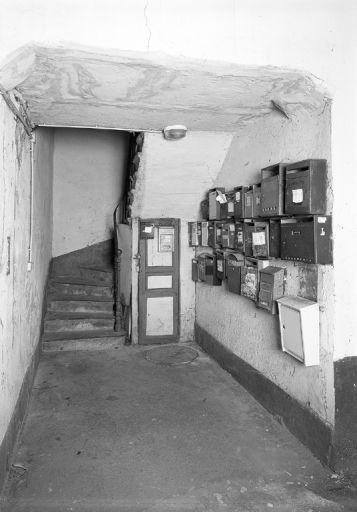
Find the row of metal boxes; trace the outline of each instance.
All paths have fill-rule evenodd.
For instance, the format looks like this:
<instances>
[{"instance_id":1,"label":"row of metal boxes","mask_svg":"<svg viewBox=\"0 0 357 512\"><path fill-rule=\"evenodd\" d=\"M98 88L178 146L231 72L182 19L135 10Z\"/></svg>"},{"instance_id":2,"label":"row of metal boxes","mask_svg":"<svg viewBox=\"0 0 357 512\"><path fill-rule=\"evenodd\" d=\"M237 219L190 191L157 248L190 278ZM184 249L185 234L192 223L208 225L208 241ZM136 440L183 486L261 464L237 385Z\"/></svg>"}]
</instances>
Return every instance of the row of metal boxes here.
<instances>
[{"instance_id":1,"label":"row of metal boxes","mask_svg":"<svg viewBox=\"0 0 357 512\"><path fill-rule=\"evenodd\" d=\"M331 216L308 216L302 217L263 220L228 221L201 221L189 223L189 245L194 246L233 249L248 257L265 258L277 258L305 263L326 264L332 264L332 221Z\"/></svg>"},{"instance_id":2,"label":"row of metal boxes","mask_svg":"<svg viewBox=\"0 0 357 512\"><path fill-rule=\"evenodd\" d=\"M326 160L320 159L310 159L291 164L280 163L261 169L261 182L250 186L240 186L226 192L224 188L211 189L208 193L208 197L201 204L201 210L202 218L208 220L223 220L231 218L238 219L289 215L326 214L327 171Z\"/></svg>"},{"instance_id":3,"label":"row of metal boxes","mask_svg":"<svg viewBox=\"0 0 357 512\"><path fill-rule=\"evenodd\" d=\"M225 279L228 290L233 293L241 295L257 303L257 306L268 311L273 314L276 314L277 310L276 300L284 295L284 289L285 269L269 265L269 261L245 257L241 254L236 252L222 251L217 251L215 254L203 253L192 260L192 279L195 281L201 281L213 286L220 286Z\"/></svg>"}]
</instances>

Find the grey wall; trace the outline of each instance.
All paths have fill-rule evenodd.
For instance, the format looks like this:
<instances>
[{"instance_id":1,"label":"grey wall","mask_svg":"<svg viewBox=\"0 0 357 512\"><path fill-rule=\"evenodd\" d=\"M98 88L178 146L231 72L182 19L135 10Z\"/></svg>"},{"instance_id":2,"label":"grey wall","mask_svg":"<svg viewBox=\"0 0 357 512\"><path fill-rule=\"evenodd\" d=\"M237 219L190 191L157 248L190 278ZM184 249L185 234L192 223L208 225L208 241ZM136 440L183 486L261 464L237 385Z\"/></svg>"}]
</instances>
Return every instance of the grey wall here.
<instances>
[{"instance_id":1,"label":"grey wall","mask_svg":"<svg viewBox=\"0 0 357 512\"><path fill-rule=\"evenodd\" d=\"M1 227L0 242L0 430L0 446L4 438L16 405L25 375L29 367L39 341L42 313L42 306L51 253L52 231L52 188L53 170L52 166L53 144L53 134L51 130L37 129L36 134L34 177L33 245L32 268L29 272L27 265L28 256L30 214L30 143L21 126L16 126L13 115L0 97L0 160L2 164L0 194L0 223ZM9 269L8 267L8 237L10 237Z\"/></svg>"},{"instance_id":2,"label":"grey wall","mask_svg":"<svg viewBox=\"0 0 357 512\"><path fill-rule=\"evenodd\" d=\"M304 405L313 410L325 423L334 424L333 356L334 328L334 293L333 270L331 266L323 267L290 263L276 260L274 265L286 267L288 276L286 293L293 295L300 295L307 298L318 300L320 307L320 366L306 368L300 363L280 350L280 338L277 318L264 311L257 309L252 301L228 292L224 284L220 287L211 287L199 282L196 287L196 322L206 331L240 357ZM330 113L327 107L322 113L296 115L289 121L277 114L268 116L261 122L247 126L245 130L238 133L232 143L224 164L215 184L229 189L239 185L258 183L260 179L260 168L282 161L295 161L307 158L327 158L330 172ZM329 209L332 201L331 187L329 188Z\"/></svg>"},{"instance_id":3,"label":"grey wall","mask_svg":"<svg viewBox=\"0 0 357 512\"><path fill-rule=\"evenodd\" d=\"M112 237L112 214L123 193L125 167L127 154L128 136L127 132L84 129L55 129L54 152L53 215L53 256L59 256L108 239Z\"/></svg>"}]
</instances>

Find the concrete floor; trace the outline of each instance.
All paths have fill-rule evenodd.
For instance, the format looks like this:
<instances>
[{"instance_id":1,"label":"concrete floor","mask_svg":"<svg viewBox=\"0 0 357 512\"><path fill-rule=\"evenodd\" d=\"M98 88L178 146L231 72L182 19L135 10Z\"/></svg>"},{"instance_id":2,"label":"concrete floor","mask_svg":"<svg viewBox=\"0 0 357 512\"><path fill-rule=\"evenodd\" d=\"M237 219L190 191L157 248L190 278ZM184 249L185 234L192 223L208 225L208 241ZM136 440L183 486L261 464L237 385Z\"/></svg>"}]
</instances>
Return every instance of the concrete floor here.
<instances>
[{"instance_id":1,"label":"concrete floor","mask_svg":"<svg viewBox=\"0 0 357 512\"><path fill-rule=\"evenodd\" d=\"M25 467L23 475L10 481L7 487L7 497L1 509L7 512L119 511L124 512L182 512L191 511L258 512L272 510L283 512L327 512L348 510L341 505L333 502L335 475L321 465L284 427L279 424L232 378L203 353L191 364L175 366L159 366L145 359L143 347L121 347L117 350L90 352L65 352L43 356L38 371L29 412L15 462Z\"/></svg>"}]
</instances>

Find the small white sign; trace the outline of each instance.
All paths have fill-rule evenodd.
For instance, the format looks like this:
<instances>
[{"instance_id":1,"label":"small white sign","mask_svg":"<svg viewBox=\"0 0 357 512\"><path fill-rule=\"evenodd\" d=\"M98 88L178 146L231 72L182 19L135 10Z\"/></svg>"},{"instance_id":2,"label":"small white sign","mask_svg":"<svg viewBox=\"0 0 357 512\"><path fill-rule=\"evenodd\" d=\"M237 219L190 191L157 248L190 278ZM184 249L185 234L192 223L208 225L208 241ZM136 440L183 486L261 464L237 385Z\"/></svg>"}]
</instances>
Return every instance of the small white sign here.
<instances>
[{"instance_id":1,"label":"small white sign","mask_svg":"<svg viewBox=\"0 0 357 512\"><path fill-rule=\"evenodd\" d=\"M303 189L293 189L292 192L292 199L293 203L302 203L303 201Z\"/></svg>"},{"instance_id":2,"label":"small white sign","mask_svg":"<svg viewBox=\"0 0 357 512\"><path fill-rule=\"evenodd\" d=\"M253 245L257 246L258 245L265 245L266 241L265 232L263 231L261 232L253 232L252 235L252 239Z\"/></svg>"}]
</instances>

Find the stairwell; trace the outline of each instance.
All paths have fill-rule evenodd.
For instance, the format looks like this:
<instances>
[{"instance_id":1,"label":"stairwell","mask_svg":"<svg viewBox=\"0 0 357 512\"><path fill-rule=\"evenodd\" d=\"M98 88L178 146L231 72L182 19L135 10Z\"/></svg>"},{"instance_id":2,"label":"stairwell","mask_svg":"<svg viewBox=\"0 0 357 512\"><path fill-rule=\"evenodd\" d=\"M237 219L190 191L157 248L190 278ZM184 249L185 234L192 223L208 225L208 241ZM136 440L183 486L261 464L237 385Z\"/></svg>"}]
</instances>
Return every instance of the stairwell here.
<instances>
[{"instance_id":1,"label":"stairwell","mask_svg":"<svg viewBox=\"0 0 357 512\"><path fill-rule=\"evenodd\" d=\"M47 294L46 311L43 326L42 346L44 351L83 350L110 348L117 346L125 341L125 331L114 332L114 271L112 265L96 265L74 265L69 269L65 266L53 265L48 285Z\"/></svg>"}]
</instances>

